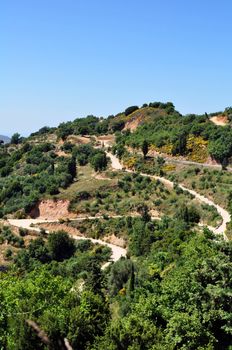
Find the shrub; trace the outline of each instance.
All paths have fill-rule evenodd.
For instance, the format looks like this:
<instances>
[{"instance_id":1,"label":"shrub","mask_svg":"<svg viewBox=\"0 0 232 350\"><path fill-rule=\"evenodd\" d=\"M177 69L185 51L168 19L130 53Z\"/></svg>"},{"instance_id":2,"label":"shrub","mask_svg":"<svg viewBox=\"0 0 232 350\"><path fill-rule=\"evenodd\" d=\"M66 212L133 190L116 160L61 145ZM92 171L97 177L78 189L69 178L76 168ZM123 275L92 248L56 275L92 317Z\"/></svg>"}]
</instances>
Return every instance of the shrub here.
<instances>
[{"instance_id":1,"label":"shrub","mask_svg":"<svg viewBox=\"0 0 232 350\"><path fill-rule=\"evenodd\" d=\"M4 257L6 260L11 260L13 255L13 253L12 249L8 248L5 252Z\"/></svg>"},{"instance_id":2,"label":"shrub","mask_svg":"<svg viewBox=\"0 0 232 350\"><path fill-rule=\"evenodd\" d=\"M137 106L131 106L127 108L124 113L125 113L125 116L127 116L134 112L135 111L139 109L139 107Z\"/></svg>"},{"instance_id":3,"label":"shrub","mask_svg":"<svg viewBox=\"0 0 232 350\"><path fill-rule=\"evenodd\" d=\"M19 235L22 237L26 236L27 234L28 236L28 230L25 228L20 227L19 230Z\"/></svg>"},{"instance_id":4,"label":"shrub","mask_svg":"<svg viewBox=\"0 0 232 350\"><path fill-rule=\"evenodd\" d=\"M85 191L81 191L77 193L76 196L76 200L80 200L79 201L83 200L87 200L91 198L91 194L89 192Z\"/></svg>"},{"instance_id":5,"label":"shrub","mask_svg":"<svg viewBox=\"0 0 232 350\"><path fill-rule=\"evenodd\" d=\"M75 249L75 244L73 239L69 237L67 233L64 231L59 231L56 233L51 233L48 238L48 249L52 259L58 261L62 261L71 257L74 253L76 248Z\"/></svg>"}]
</instances>

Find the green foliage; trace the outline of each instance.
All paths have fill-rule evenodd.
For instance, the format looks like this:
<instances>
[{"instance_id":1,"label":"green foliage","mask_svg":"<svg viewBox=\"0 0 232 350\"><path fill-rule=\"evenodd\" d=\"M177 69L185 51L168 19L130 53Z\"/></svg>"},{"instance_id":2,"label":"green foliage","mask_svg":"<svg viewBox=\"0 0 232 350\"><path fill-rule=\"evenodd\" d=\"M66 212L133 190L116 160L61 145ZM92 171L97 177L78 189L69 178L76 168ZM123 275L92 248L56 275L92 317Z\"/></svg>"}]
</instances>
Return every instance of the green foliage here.
<instances>
[{"instance_id":1,"label":"green foliage","mask_svg":"<svg viewBox=\"0 0 232 350\"><path fill-rule=\"evenodd\" d=\"M188 143L188 138L200 137L205 142L209 144L207 151L213 158L222 163L224 168L227 164L228 160L232 155L232 132L230 127L218 127L210 121L207 115L191 115L183 116L176 112L173 105L171 103L164 104L157 102L149 104L149 108L152 108L149 115L149 119L141 124L133 133L123 135L119 142L135 148L140 148L144 141L162 152L166 152L175 155L182 155L186 156L193 151ZM230 108L229 110L225 113L230 113Z\"/></svg>"},{"instance_id":2,"label":"green foliage","mask_svg":"<svg viewBox=\"0 0 232 350\"><path fill-rule=\"evenodd\" d=\"M111 267L108 279L108 284L109 292L111 296L114 296L118 294L122 288L126 287L127 289L127 285L132 273L133 265L131 261L132 260L122 258L119 260Z\"/></svg>"},{"instance_id":3,"label":"green foliage","mask_svg":"<svg viewBox=\"0 0 232 350\"><path fill-rule=\"evenodd\" d=\"M117 120L113 120L111 123L111 130L114 132L120 131L124 128L125 124L125 121L121 119Z\"/></svg>"},{"instance_id":4,"label":"green foliage","mask_svg":"<svg viewBox=\"0 0 232 350\"><path fill-rule=\"evenodd\" d=\"M139 107L137 106L131 106L127 108L124 113L125 113L125 116L127 116L134 112L135 111L139 109Z\"/></svg>"},{"instance_id":5,"label":"green foliage","mask_svg":"<svg viewBox=\"0 0 232 350\"><path fill-rule=\"evenodd\" d=\"M0 237L1 243L6 242L7 244L11 244L13 246L17 248L23 247L24 245L24 240L20 237L14 234L10 228L11 227L6 226L2 226L4 227L0 228Z\"/></svg>"},{"instance_id":6,"label":"green foliage","mask_svg":"<svg viewBox=\"0 0 232 350\"><path fill-rule=\"evenodd\" d=\"M73 255L75 251L75 247L74 240L69 237L67 233L63 231L60 231L55 233L51 233L48 238L48 249L52 259L57 261L61 261L69 258Z\"/></svg>"},{"instance_id":7,"label":"green foliage","mask_svg":"<svg viewBox=\"0 0 232 350\"><path fill-rule=\"evenodd\" d=\"M59 349L59 342L66 337L74 349L166 349L195 350L223 348L229 350L231 335L230 317L231 313L230 295L231 291L231 261L232 251L231 242L214 241L214 236L192 232L184 223L168 219L152 224L137 218L128 223L127 228L130 239L139 249L145 247L145 254L133 259L122 259L111 265L105 273L101 271L98 258L88 255L92 245L88 241L77 242L77 257L72 257L61 262L47 261L45 265L31 263L27 274L17 273L9 272L2 275L0 281L0 344L7 349L47 349L26 322L26 318L34 320L49 337L52 349ZM31 243L27 250L30 259L42 262L45 253L44 248L50 246L40 239ZM142 241L137 246L138 232L141 232ZM109 304L112 312L110 317Z\"/></svg>"},{"instance_id":8,"label":"green foliage","mask_svg":"<svg viewBox=\"0 0 232 350\"><path fill-rule=\"evenodd\" d=\"M9 227L3 226L0 230L0 243L7 246L4 255L9 267L1 266L0 287L0 348L8 350L34 349L43 350L48 349L29 324L28 320L34 321L50 340L49 349L58 350L66 337L73 349L86 350L130 350L207 350L231 348L231 289L232 271L231 266L232 252L231 241L224 242L207 229L201 231L195 224L200 221L201 212L190 204L182 205L192 199L179 187L175 185L173 193L166 189L161 182L155 181L137 174L120 174L112 186L105 185L96 190L76 190L72 199L95 213L102 211L105 219L67 223L88 236L115 236L124 239L128 247L127 257L110 264L104 271L100 266L109 259L111 252L108 247L96 245L87 240L74 241L64 231L41 236L24 245L29 236L27 230L19 229L19 234L14 233ZM89 163L97 172L107 167L107 158L104 152L89 145L76 146L67 142L62 145L67 157L57 157L56 146L48 142L36 142L55 132L63 141L70 135L99 134L122 129L125 124L125 114L130 117L133 107L124 113L104 120L91 116L61 124L56 130L44 127L25 141L20 140L20 134L16 137L13 145L0 148L0 216L14 212L21 217L31 210L40 198L58 193L69 186L77 176L76 162L81 166ZM127 146L142 148L145 160L137 156L135 167L139 172L144 169L159 174L163 171L164 159L158 157L155 162L147 157L148 145L167 148L171 143L173 154L184 155L188 154L188 135L198 136L208 141L210 154L225 166L232 152L230 127L221 128L210 123L208 115L198 116L194 115L182 116L176 111L172 103L155 102L142 106L150 113L149 122L141 124L133 133L123 132L116 135L117 144L112 151L120 157L127 157ZM197 189L210 190L215 180L229 186L231 180L223 173L214 173L196 168L184 174ZM168 215L171 207L176 208L171 213L173 219L167 216L158 221L151 221L149 210L152 203ZM109 218L103 208L121 213L139 211L140 217ZM231 212L232 197L227 190L226 201ZM224 113L232 113L229 107ZM174 180L178 181L178 176L172 175Z\"/></svg>"},{"instance_id":9,"label":"green foliage","mask_svg":"<svg viewBox=\"0 0 232 350\"><path fill-rule=\"evenodd\" d=\"M57 136L63 140L67 140L65 139L70 135L88 135L99 134L103 134L107 133L109 121L105 119L106 120L90 115L85 118L78 118L73 121L74 122L61 123L59 126L57 130Z\"/></svg>"},{"instance_id":10,"label":"green foliage","mask_svg":"<svg viewBox=\"0 0 232 350\"><path fill-rule=\"evenodd\" d=\"M13 212L24 209L25 213L30 213L31 210L42 196L46 194L54 195L59 193L60 188L67 188L73 181L77 175L76 164L76 160L75 156L69 157L57 157L54 151L54 145L48 142L33 146L26 143L18 150L8 154L0 153L0 165L2 165L0 172L0 208L4 215Z\"/></svg>"},{"instance_id":11,"label":"green foliage","mask_svg":"<svg viewBox=\"0 0 232 350\"><path fill-rule=\"evenodd\" d=\"M145 140L144 139L141 147L144 158L145 158L147 154L149 149L149 145L147 141Z\"/></svg>"},{"instance_id":12,"label":"green foliage","mask_svg":"<svg viewBox=\"0 0 232 350\"><path fill-rule=\"evenodd\" d=\"M193 206L191 207L184 206L180 208L179 209L176 214L176 218L182 220L187 223L199 223L200 219L200 215L197 211Z\"/></svg>"},{"instance_id":13,"label":"green foliage","mask_svg":"<svg viewBox=\"0 0 232 350\"><path fill-rule=\"evenodd\" d=\"M107 158L105 152L98 152L91 158L90 163L92 167L93 167L96 172L98 171L102 171L106 169L107 165Z\"/></svg>"},{"instance_id":14,"label":"green foliage","mask_svg":"<svg viewBox=\"0 0 232 350\"><path fill-rule=\"evenodd\" d=\"M137 265L138 270L136 286L137 294L136 299L121 299L121 309L129 302L128 311L123 317L112 320L104 336L97 342L96 349L100 349L105 346L110 349L180 349L185 350L230 348L231 343L230 339L231 335L230 318L231 307L228 299L231 291L231 244L223 242L214 242L201 236L191 235L185 243L181 240L177 241L176 226L173 230L173 224L170 223L172 227L172 236L168 234L168 228L163 226L164 231L159 238L160 243L154 243L151 252L146 259L141 258ZM170 244L176 247L178 254L174 256L170 249ZM170 242L166 242L168 235ZM162 247L160 244L163 240Z\"/></svg>"},{"instance_id":15,"label":"green foliage","mask_svg":"<svg viewBox=\"0 0 232 350\"><path fill-rule=\"evenodd\" d=\"M220 162L224 167L226 166L228 162L228 158L231 156L232 152L232 135L227 135L229 136L225 138L224 134L223 136L217 139L212 141L209 148L209 151L212 157Z\"/></svg>"},{"instance_id":16,"label":"green foliage","mask_svg":"<svg viewBox=\"0 0 232 350\"><path fill-rule=\"evenodd\" d=\"M12 135L11 140L11 144L13 144L17 145L22 142L22 139L19 133L16 133Z\"/></svg>"},{"instance_id":17,"label":"green foliage","mask_svg":"<svg viewBox=\"0 0 232 350\"><path fill-rule=\"evenodd\" d=\"M78 349L82 350L87 349L91 349L91 345L98 337L103 335L107 324L109 319L109 309L107 304L101 295L94 293L90 291L84 291L81 296L80 305L70 310L69 315L69 323L68 332L67 336L71 343L74 349Z\"/></svg>"},{"instance_id":18,"label":"green foliage","mask_svg":"<svg viewBox=\"0 0 232 350\"><path fill-rule=\"evenodd\" d=\"M45 135L51 133L55 130L55 128L47 127L49 126L45 126L41 128L36 132L35 132L30 135L31 137L36 136Z\"/></svg>"}]
</instances>

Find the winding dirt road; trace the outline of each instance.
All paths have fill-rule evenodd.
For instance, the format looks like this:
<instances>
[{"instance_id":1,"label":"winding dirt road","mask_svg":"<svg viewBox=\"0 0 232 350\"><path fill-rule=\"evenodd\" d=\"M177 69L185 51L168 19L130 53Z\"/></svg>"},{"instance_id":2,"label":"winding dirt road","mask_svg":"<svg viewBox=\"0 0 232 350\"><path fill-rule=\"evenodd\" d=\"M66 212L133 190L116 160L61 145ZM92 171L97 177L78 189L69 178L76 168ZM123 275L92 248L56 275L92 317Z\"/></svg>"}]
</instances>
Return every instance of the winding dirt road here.
<instances>
[{"instance_id":1,"label":"winding dirt road","mask_svg":"<svg viewBox=\"0 0 232 350\"><path fill-rule=\"evenodd\" d=\"M72 235L72 238L76 240L80 240L87 239L94 243L94 244L98 243L98 244L107 246L112 249L111 261L115 262L121 258L126 256L127 251L126 249L99 239L95 239L82 236L74 235ZM40 232L40 228L35 226L44 223L53 223L60 222L57 220L52 221L37 219L8 219L9 224L12 226L24 228L32 231L39 232ZM85 217L81 218L74 219L71 221L82 221L88 219L92 220L97 218L97 217ZM110 261L102 266L103 269L107 267L110 263ZM114 216L115 218L120 216ZM45 232L49 233L49 230ZM103 217L98 217L98 218L102 218Z\"/></svg>"},{"instance_id":2,"label":"winding dirt road","mask_svg":"<svg viewBox=\"0 0 232 350\"><path fill-rule=\"evenodd\" d=\"M179 187L183 190L188 192L201 202L209 205L215 207L218 212L222 218L222 222L220 226L216 228L209 227L212 232L223 235L224 239L228 241L228 239L225 233L226 229L226 225L231 221L231 217L228 211L216 204L212 201L193 190L187 188L179 183ZM92 242L107 246L112 249L111 261L115 262L121 258L126 256L127 250L123 248L116 245L105 242L106 241L75 235L77 236L72 236L75 240L88 239ZM10 225L20 227L38 232L40 232L40 228L35 226L41 223L47 223L52 221L37 219L9 219L8 221ZM123 167L119 160L116 156L109 152L107 152L107 155L110 159L112 168L116 170L122 170ZM167 179L163 177L141 173L142 176L144 176L161 181L164 185L173 188L174 183ZM97 218L102 218L102 216L97 217L80 217L72 220L77 221L81 221L87 219L93 220ZM126 173L127 172L133 173L133 170L125 169ZM108 267L109 263L104 264L102 268ZM118 218L122 216L116 216L116 215L111 218ZM51 222L59 222L57 219ZM154 219L161 219L159 218L151 218Z\"/></svg>"},{"instance_id":3,"label":"winding dirt road","mask_svg":"<svg viewBox=\"0 0 232 350\"><path fill-rule=\"evenodd\" d=\"M231 217L228 211L213 202L213 201L202 195L193 190L187 188L183 185L179 183L179 187L183 190L188 192L194 196L197 199L203 203L215 207L217 211L222 218L222 222L221 225L216 228L212 227L208 227L213 233L218 234L222 234L225 240L229 240L228 239L225 232L226 230L227 223L231 222ZM163 177L153 175L149 175L144 173L140 173L140 175L152 178L160 181L166 186L173 188L174 184L174 183L167 179ZM122 170L123 168L122 164L121 164L116 156L108 152L107 155L110 158L112 167L117 170ZM133 170L125 169L126 172L131 172L131 173L135 172Z\"/></svg>"},{"instance_id":4,"label":"winding dirt road","mask_svg":"<svg viewBox=\"0 0 232 350\"><path fill-rule=\"evenodd\" d=\"M59 223L59 220L55 220L35 219L8 219L8 223L12 226L19 228L23 228L29 230L37 232L40 232L40 228L38 226L39 224L48 223ZM88 239L89 240L94 243L96 243L107 246L112 249L111 261L115 262L121 258L126 256L127 251L126 249L114 244L109 243L105 241L98 239L89 238L84 236L72 235L72 237L76 240ZM91 220L102 219L105 217L101 216L88 216L84 217L79 217L75 219L70 219L70 221L78 221ZM113 215L109 217L112 218L122 218L126 216L117 215ZM152 216L151 220L161 220L161 218L156 216ZM104 269L110 262L103 265ZM129 215L133 217L140 216L133 214L133 215ZM49 231L45 232L49 233Z\"/></svg>"}]
</instances>

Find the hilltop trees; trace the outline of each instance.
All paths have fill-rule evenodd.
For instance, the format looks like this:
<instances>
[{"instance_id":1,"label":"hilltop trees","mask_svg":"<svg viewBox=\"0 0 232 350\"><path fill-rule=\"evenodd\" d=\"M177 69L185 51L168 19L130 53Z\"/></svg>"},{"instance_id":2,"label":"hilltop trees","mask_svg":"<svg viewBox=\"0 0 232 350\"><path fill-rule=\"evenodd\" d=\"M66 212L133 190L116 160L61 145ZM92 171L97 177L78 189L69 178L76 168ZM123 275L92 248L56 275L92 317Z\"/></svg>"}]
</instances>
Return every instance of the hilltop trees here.
<instances>
[{"instance_id":1,"label":"hilltop trees","mask_svg":"<svg viewBox=\"0 0 232 350\"><path fill-rule=\"evenodd\" d=\"M15 144L16 145L22 142L23 139L22 138L19 133L16 133L12 135L11 140L11 144Z\"/></svg>"},{"instance_id":2,"label":"hilltop trees","mask_svg":"<svg viewBox=\"0 0 232 350\"><path fill-rule=\"evenodd\" d=\"M149 107L145 107L141 113L139 126L131 133L121 133L120 143L130 147L144 149L144 157L146 157L147 148L147 144L153 146L156 151L176 156L186 156L190 160L202 162L207 161L207 157L210 155L215 159L221 163L224 169L232 155L232 131L230 125L222 127L216 125L211 122L211 114L207 115L192 115L183 116L179 114L171 103L163 104L157 102L149 103ZM232 110L228 107L225 112L229 116Z\"/></svg>"},{"instance_id":3,"label":"hilltop trees","mask_svg":"<svg viewBox=\"0 0 232 350\"><path fill-rule=\"evenodd\" d=\"M139 107L137 106L131 106L127 108L126 109L124 113L125 113L125 116L127 116L134 112L135 111L139 109Z\"/></svg>"},{"instance_id":4,"label":"hilltop trees","mask_svg":"<svg viewBox=\"0 0 232 350\"><path fill-rule=\"evenodd\" d=\"M229 121L231 122L232 120L232 107L231 106L226 108L225 107L225 111L224 114L225 112L227 116Z\"/></svg>"},{"instance_id":5,"label":"hilltop trees","mask_svg":"<svg viewBox=\"0 0 232 350\"><path fill-rule=\"evenodd\" d=\"M66 140L69 135L80 135L85 136L83 135L103 134L107 133L108 130L109 120L96 117L92 115L89 115L85 118L76 118L74 121L60 124L56 132L57 132L57 136L63 140Z\"/></svg>"}]
</instances>

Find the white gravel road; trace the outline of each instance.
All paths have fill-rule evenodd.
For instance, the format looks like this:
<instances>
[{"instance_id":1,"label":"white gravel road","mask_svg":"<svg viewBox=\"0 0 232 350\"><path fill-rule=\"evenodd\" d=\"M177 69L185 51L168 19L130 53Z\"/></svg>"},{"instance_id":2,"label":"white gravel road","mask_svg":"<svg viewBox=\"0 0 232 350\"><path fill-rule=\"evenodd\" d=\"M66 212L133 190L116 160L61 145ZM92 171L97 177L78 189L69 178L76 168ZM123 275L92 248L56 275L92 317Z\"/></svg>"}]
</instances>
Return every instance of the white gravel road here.
<instances>
[{"instance_id":1,"label":"white gravel road","mask_svg":"<svg viewBox=\"0 0 232 350\"><path fill-rule=\"evenodd\" d=\"M223 235L224 239L228 241L228 239L225 232L226 232L226 228L227 224L231 221L231 216L228 211L223 208L215 203L213 201L202 195L193 190L189 189L183 185L179 183L179 187L185 191L189 192L190 193L197 199L203 203L207 204L216 208L217 211L222 218L222 222L221 225L216 228L212 227L209 227L211 231L212 231L216 234L220 234ZM149 177L154 179L159 180L165 185L173 188L174 184L173 182L163 177L145 174L146 173L139 173L143 176ZM118 170L122 170L123 168L122 164L121 164L116 156L110 153L107 153L107 155L111 160L111 165L114 169ZM126 172L134 172L133 170L125 169Z\"/></svg>"}]
</instances>

